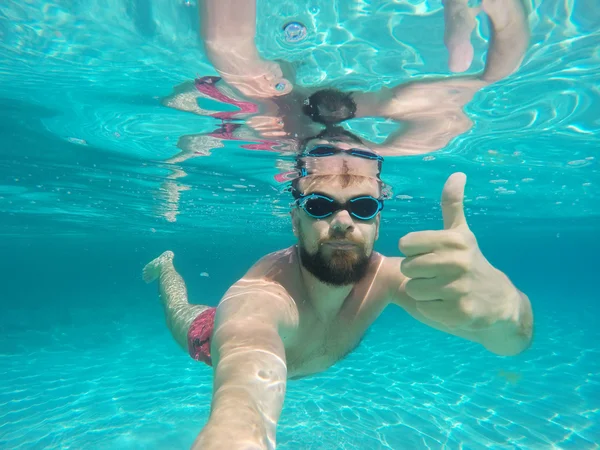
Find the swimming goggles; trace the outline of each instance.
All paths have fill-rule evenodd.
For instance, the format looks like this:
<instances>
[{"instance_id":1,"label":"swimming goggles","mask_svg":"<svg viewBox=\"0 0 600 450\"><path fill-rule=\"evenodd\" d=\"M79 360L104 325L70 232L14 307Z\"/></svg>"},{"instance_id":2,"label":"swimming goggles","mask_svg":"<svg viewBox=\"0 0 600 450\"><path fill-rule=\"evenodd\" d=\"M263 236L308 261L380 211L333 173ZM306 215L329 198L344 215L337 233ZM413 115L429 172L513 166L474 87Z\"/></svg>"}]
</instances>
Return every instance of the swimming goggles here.
<instances>
[{"instance_id":1,"label":"swimming goggles","mask_svg":"<svg viewBox=\"0 0 600 450\"><path fill-rule=\"evenodd\" d=\"M340 210L346 210L349 214L358 219L366 221L375 217L383 208L383 200L370 196L361 196L350 199L343 204L323 194L315 193L305 195L299 195L294 202L305 211L310 216L316 219L322 219L327 217Z\"/></svg>"},{"instance_id":2,"label":"swimming goggles","mask_svg":"<svg viewBox=\"0 0 600 450\"><path fill-rule=\"evenodd\" d=\"M369 150L352 148L350 149L341 149L337 147L330 145L318 145L305 152L305 156L320 157L325 157L330 156L341 153L345 153L354 156L362 158L380 161L383 161L384 158L376 153Z\"/></svg>"}]
</instances>

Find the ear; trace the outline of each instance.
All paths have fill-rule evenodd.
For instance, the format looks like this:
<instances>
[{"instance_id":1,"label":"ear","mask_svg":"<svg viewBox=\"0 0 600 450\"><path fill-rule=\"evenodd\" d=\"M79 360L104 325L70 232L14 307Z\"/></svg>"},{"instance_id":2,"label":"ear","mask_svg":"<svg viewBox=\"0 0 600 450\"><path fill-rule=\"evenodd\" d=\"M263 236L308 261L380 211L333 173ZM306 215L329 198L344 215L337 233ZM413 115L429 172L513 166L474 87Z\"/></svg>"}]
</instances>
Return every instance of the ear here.
<instances>
[{"instance_id":1,"label":"ear","mask_svg":"<svg viewBox=\"0 0 600 450\"><path fill-rule=\"evenodd\" d=\"M376 231L374 240L377 241L379 237L379 231L381 215L382 214L378 214L375 221Z\"/></svg>"}]
</instances>

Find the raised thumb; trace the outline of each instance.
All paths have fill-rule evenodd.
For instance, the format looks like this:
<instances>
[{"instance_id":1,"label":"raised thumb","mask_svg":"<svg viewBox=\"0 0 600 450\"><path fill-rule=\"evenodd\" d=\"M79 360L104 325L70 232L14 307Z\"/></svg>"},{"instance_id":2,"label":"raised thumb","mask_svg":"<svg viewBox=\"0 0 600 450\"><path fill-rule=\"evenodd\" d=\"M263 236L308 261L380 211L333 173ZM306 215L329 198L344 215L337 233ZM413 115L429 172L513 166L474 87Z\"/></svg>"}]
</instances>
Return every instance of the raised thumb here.
<instances>
[{"instance_id":1,"label":"raised thumb","mask_svg":"<svg viewBox=\"0 0 600 450\"><path fill-rule=\"evenodd\" d=\"M464 212L463 199L464 201L464 191L467 177L464 173L458 172L451 175L445 183L442 193L441 206L444 225L444 229L448 229L455 228L462 225L466 225L466 218Z\"/></svg>"}]
</instances>

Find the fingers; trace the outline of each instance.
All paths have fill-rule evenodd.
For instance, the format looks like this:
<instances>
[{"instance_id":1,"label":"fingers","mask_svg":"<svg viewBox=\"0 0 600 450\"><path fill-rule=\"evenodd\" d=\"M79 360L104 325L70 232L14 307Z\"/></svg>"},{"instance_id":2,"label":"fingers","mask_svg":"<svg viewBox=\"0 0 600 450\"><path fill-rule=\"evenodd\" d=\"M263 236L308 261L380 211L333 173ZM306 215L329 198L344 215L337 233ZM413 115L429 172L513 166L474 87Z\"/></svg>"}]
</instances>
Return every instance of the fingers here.
<instances>
[{"instance_id":1,"label":"fingers","mask_svg":"<svg viewBox=\"0 0 600 450\"><path fill-rule=\"evenodd\" d=\"M411 279L406 282L404 286L405 292L413 299L418 302L439 301L444 301L455 302L463 296L467 290L465 283L459 280L452 280L441 277L433 278L421 278Z\"/></svg>"},{"instance_id":2,"label":"fingers","mask_svg":"<svg viewBox=\"0 0 600 450\"><path fill-rule=\"evenodd\" d=\"M467 271L468 265L463 261L441 256L435 253L429 253L427 254L404 258L401 263L401 270L402 274L409 278L432 278L440 276L442 273L445 278L455 278Z\"/></svg>"},{"instance_id":3,"label":"fingers","mask_svg":"<svg viewBox=\"0 0 600 450\"><path fill-rule=\"evenodd\" d=\"M426 253L428 254L414 256L405 258L401 261L400 269L402 274L409 278L433 278L438 273L437 264L439 257L434 253Z\"/></svg>"},{"instance_id":4,"label":"fingers","mask_svg":"<svg viewBox=\"0 0 600 450\"><path fill-rule=\"evenodd\" d=\"M448 230L462 225L466 225L466 221L463 204L464 198L464 192L466 181L466 174L458 172L451 175L446 182L443 189L441 203L442 212L444 223L444 229Z\"/></svg>"},{"instance_id":5,"label":"fingers","mask_svg":"<svg viewBox=\"0 0 600 450\"><path fill-rule=\"evenodd\" d=\"M409 279L404 288L406 293L413 299L419 302L422 301L441 301L441 298L438 294L438 290L441 286L440 280L419 278L420 279Z\"/></svg>"},{"instance_id":6,"label":"fingers","mask_svg":"<svg viewBox=\"0 0 600 450\"><path fill-rule=\"evenodd\" d=\"M438 301L442 301L443 295L443 291L446 281L439 278L419 278L415 279L410 279L405 285L405 292L413 299L419 302Z\"/></svg>"},{"instance_id":7,"label":"fingers","mask_svg":"<svg viewBox=\"0 0 600 450\"><path fill-rule=\"evenodd\" d=\"M449 53L449 67L452 72L465 72L471 65L474 53L470 40L471 33L475 26L475 17L478 13L480 9L469 8L467 0L445 0L444 5L445 32L444 41Z\"/></svg>"},{"instance_id":8,"label":"fingers","mask_svg":"<svg viewBox=\"0 0 600 450\"><path fill-rule=\"evenodd\" d=\"M467 249L469 244L464 234L449 230L428 230L424 231L412 232L399 239L399 249L405 256L409 257L428 253L432 253L437 250L448 249Z\"/></svg>"},{"instance_id":9,"label":"fingers","mask_svg":"<svg viewBox=\"0 0 600 450\"><path fill-rule=\"evenodd\" d=\"M471 66L474 55L474 50L470 42L465 39L453 39L446 44L449 53L448 62L448 66L451 72L460 73L467 71Z\"/></svg>"}]
</instances>

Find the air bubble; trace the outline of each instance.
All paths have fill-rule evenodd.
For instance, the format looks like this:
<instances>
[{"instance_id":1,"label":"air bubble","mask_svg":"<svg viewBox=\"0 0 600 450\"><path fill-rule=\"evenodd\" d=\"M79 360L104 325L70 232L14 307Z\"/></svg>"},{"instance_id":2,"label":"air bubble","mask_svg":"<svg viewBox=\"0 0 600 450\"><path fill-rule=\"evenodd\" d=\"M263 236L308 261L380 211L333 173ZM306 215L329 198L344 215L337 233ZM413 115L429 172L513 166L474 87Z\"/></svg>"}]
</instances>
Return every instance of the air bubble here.
<instances>
[{"instance_id":1,"label":"air bubble","mask_svg":"<svg viewBox=\"0 0 600 450\"><path fill-rule=\"evenodd\" d=\"M85 140L74 137L67 137L66 140L72 143L80 145L86 146L88 145L86 141Z\"/></svg>"},{"instance_id":2,"label":"air bubble","mask_svg":"<svg viewBox=\"0 0 600 450\"><path fill-rule=\"evenodd\" d=\"M293 43L299 42L305 39L307 35L307 29L302 23L298 22L290 22L283 27L286 41Z\"/></svg>"}]
</instances>

